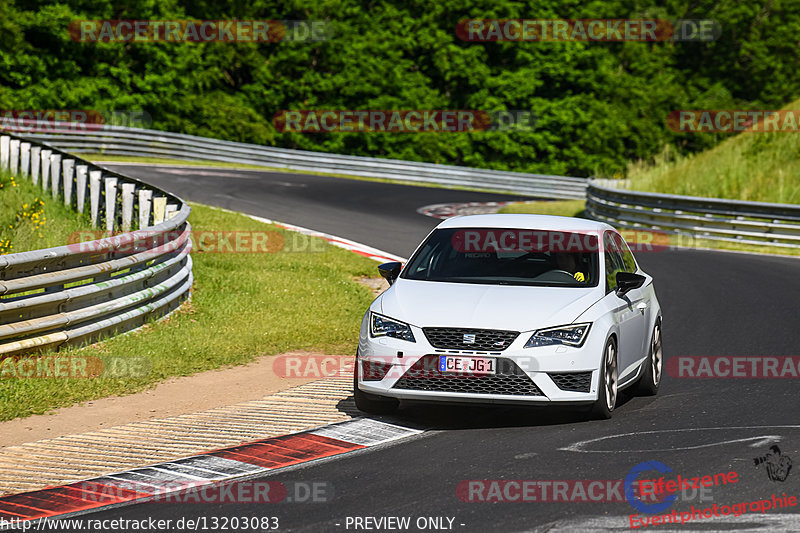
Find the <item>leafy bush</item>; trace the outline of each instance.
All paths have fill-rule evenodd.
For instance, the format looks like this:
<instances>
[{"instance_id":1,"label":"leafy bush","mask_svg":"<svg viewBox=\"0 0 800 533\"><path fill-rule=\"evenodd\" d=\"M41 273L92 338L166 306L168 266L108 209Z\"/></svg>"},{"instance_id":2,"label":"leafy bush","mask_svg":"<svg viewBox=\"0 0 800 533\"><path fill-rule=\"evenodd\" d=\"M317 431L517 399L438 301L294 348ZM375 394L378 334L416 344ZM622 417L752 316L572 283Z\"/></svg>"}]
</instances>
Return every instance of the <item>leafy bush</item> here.
<instances>
[{"instance_id":1,"label":"leafy bush","mask_svg":"<svg viewBox=\"0 0 800 533\"><path fill-rule=\"evenodd\" d=\"M141 109L150 114L157 129L293 148L555 174L579 175L624 173L628 160L654 157L669 143L684 155L716 145L723 136L673 133L664 124L668 112L678 109L731 108L752 109L778 107L800 94L800 54L795 53L800 14L796 2L709 0L668 3L659 7L635 0L572 2L457 1L261 0L250 2L191 1L186 0L66 2L0 0L5 15L0 23L0 108L5 109ZM595 43L563 42L470 43L459 40L454 29L462 18L611 18L714 19L723 27L717 42ZM335 35L325 42L232 43L92 43L71 41L67 29L71 20L124 19L306 19L330 21ZM271 122L276 111L296 109L420 109L531 110L539 117L534 131L405 134L335 133L278 133Z\"/></svg>"}]
</instances>

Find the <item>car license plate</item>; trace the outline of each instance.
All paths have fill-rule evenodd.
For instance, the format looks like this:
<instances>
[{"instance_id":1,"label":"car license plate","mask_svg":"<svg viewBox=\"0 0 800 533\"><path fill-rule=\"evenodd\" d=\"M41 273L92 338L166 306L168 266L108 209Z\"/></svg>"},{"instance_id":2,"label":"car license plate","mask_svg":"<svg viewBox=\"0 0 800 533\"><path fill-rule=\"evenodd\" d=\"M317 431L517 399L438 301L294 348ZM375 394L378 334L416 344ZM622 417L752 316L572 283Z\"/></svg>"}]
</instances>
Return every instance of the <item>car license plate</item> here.
<instances>
[{"instance_id":1,"label":"car license plate","mask_svg":"<svg viewBox=\"0 0 800 533\"><path fill-rule=\"evenodd\" d=\"M439 361L439 370L442 372L452 372L474 374L496 374L496 358L473 357L453 356L440 356Z\"/></svg>"}]
</instances>

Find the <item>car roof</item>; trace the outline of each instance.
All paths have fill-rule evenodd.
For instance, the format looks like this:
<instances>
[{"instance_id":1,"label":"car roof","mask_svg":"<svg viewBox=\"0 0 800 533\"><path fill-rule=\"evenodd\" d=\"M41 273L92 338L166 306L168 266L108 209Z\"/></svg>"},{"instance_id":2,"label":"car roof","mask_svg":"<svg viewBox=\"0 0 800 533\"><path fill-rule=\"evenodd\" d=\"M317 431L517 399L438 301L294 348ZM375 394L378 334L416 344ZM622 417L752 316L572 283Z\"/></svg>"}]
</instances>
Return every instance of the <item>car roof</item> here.
<instances>
[{"instance_id":1,"label":"car roof","mask_svg":"<svg viewBox=\"0 0 800 533\"><path fill-rule=\"evenodd\" d=\"M615 229L611 226L602 222L580 218L545 215L519 214L486 214L484 215L470 215L448 218L438 225L436 229L457 228L502 228L561 231L570 232L595 232Z\"/></svg>"}]
</instances>

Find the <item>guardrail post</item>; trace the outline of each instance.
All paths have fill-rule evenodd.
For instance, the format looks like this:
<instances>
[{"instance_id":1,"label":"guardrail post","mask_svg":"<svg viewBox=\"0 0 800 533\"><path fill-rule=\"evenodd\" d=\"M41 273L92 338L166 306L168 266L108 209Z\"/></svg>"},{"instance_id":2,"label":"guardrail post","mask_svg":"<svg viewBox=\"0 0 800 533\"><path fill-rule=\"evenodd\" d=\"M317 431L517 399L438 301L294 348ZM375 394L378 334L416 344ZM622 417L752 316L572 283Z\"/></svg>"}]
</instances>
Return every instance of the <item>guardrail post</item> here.
<instances>
[{"instance_id":1,"label":"guardrail post","mask_svg":"<svg viewBox=\"0 0 800 533\"><path fill-rule=\"evenodd\" d=\"M30 155L31 143L25 142L20 143L20 163L21 161L20 170L21 174L26 175L30 174Z\"/></svg>"},{"instance_id":2,"label":"guardrail post","mask_svg":"<svg viewBox=\"0 0 800 533\"><path fill-rule=\"evenodd\" d=\"M41 147L37 146L32 146L30 156L32 184L38 185L41 156L40 158Z\"/></svg>"},{"instance_id":3,"label":"guardrail post","mask_svg":"<svg viewBox=\"0 0 800 533\"><path fill-rule=\"evenodd\" d=\"M0 302L0 354L27 353L41 348L95 341L101 336L133 329L151 318L164 316L179 306L189 293L192 281L191 257L176 256L171 245L152 250L159 264L152 263L147 254L128 259L129 250L121 248L83 246L80 239L76 243L40 250L10 254L0 258L3 274L1 290L12 297L9 307ZM41 197L50 187L53 198L63 193L65 205L82 213L91 210L92 228L106 228L101 232L90 232L107 235L131 230L136 223L135 206L138 189L140 202L138 219L140 226L149 227L154 193L159 195L157 211L165 231L171 237L178 228L190 229L186 218L191 209L175 197L159 189L153 189L135 179L104 170L83 159L32 140L26 141L8 134L3 147L3 170L30 176ZM93 281L94 285L87 294L85 284ZM143 244L135 243L137 252L144 250ZM110 286L98 282L114 279ZM84 302L74 300L88 296ZM87 208L87 194L91 205ZM118 203L122 214L116 211ZM117 237L111 243L123 240Z\"/></svg>"},{"instance_id":4,"label":"guardrail post","mask_svg":"<svg viewBox=\"0 0 800 533\"><path fill-rule=\"evenodd\" d=\"M15 177L18 173L19 165L19 155L20 140L12 139L10 142L10 171Z\"/></svg>"},{"instance_id":5,"label":"guardrail post","mask_svg":"<svg viewBox=\"0 0 800 533\"><path fill-rule=\"evenodd\" d=\"M135 184L131 183L124 183L122 186L122 231L126 232L130 231L132 223L134 198Z\"/></svg>"},{"instance_id":6,"label":"guardrail post","mask_svg":"<svg viewBox=\"0 0 800 533\"><path fill-rule=\"evenodd\" d=\"M167 198L163 197L157 197L153 199L153 224L155 225L160 223L165 220L165 214L166 208Z\"/></svg>"},{"instance_id":7,"label":"guardrail post","mask_svg":"<svg viewBox=\"0 0 800 533\"><path fill-rule=\"evenodd\" d=\"M92 171L89 173L90 179L90 215L92 227L97 227L98 223L101 176L103 172L99 171Z\"/></svg>"},{"instance_id":8,"label":"guardrail post","mask_svg":"<svg viewBox=\"0 0 800 533\"><path fill-rule=\"evenodd\" d=\"M61 154L53 153L50 158L51 166L52 192L52 198L56 199L59 192L60 184L60 179L61 175L60 171L61 163Z\"/></svg>"},{"instance_id":9,"label":"guardrail post","mask_svg":"<svg viewBox=\"0 0 800 533\"><path fill-rule=\"evenodd\" d=\"M88 167L87 165L78 165L76 168L76 195L77 209L79 213L83 213L84 211L86 187Z\"/></svg>"},{"instance_id":10,"label":"guardrail post","mask_svg":"<svg viewBox=\"0 0 800 533\"><path fill-rule=\"evenodd\" d=\"M149 222L151 209L152 195L153 194L152 190L144 189L139 191L139 230L150 226Z\"/></svg>"},{"instance_id":11,"label":"guardrail post","mask_svg":"<svg viewBox=\"0 0 800 533\"><path fill-rule=\"evenodd\" d=\"M10 144L11 136L4 135L0 137L0 169L4 170L8 168L9 160Z\"/></svg>"},{"instance_id":12,"label":"guardrail post","mask_svg":"<svg viewBox=\"0 0 800 533\"><path fill-rule=\"evenodd\" d=\"M72 202L72 196L74 173L74 168L75 160L71 159L66 159L62 161L62 168L64 180L64 203L68 208Z\"/></svg>"},{"instance_id":13,"label":"guardrail post","mask_svg":"<svg viewBox=\"0 0 800 533\"><path fill-rule=\"evenodd\" d=\"M50 157L52 153L52 150L42 149L40 153L41 157L42 186L44 191L47 191L49 186L50 172L51 165L50 161Z\"/></svg>"},{"instance_id":14,"label":"guardrail post","mask_svg":"<svg viewBox=\"0 0 800 533\"><path fill-rule=\"evenodd\" d=\"M117 178L105 178L105 207L106 229L109 233L113 233L114 229L115 219L117 181Z\"/></svg>"}]
</instances>

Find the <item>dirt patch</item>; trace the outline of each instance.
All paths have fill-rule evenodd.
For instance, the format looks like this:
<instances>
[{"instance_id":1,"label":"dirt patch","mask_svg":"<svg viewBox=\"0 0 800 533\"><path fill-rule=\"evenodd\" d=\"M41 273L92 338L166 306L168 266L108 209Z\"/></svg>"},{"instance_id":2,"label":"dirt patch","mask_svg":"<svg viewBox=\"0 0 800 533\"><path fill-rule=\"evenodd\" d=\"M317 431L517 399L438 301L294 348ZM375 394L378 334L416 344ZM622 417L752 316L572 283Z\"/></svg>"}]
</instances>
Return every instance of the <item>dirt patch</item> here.
<instances>
[{"instance_id":1,"label":"dirt patch","mask_svg":"<svg viewBox=\"0 0 800 533\"><path fill-rule=\"evenodd\" d=\"M186 377L172 378L148 390L130 395L105 398L55 410L49 414L32 416L0 423L0 448L59 436L89 432L129 423L184 414L254 400L259 400L278 391L316 380L321 378L286 378L276 375L273 369L273 361L276 356L264 356L247 365L205 372ZM292 352L285 355L324 355L307 352Z\"/></svg>"},{"instance_id":2,"label":"dirt patch","mask_svg":"<svg viewBox=\"0 0 800 533\"><path fill-rule=\"evenodd\" d=\"M368 278L370 277L365 277L355 278L355 280L370 289L374 296L376 297L389 288L388 282L383 278Z\"/></svg>"}]
</instances>

